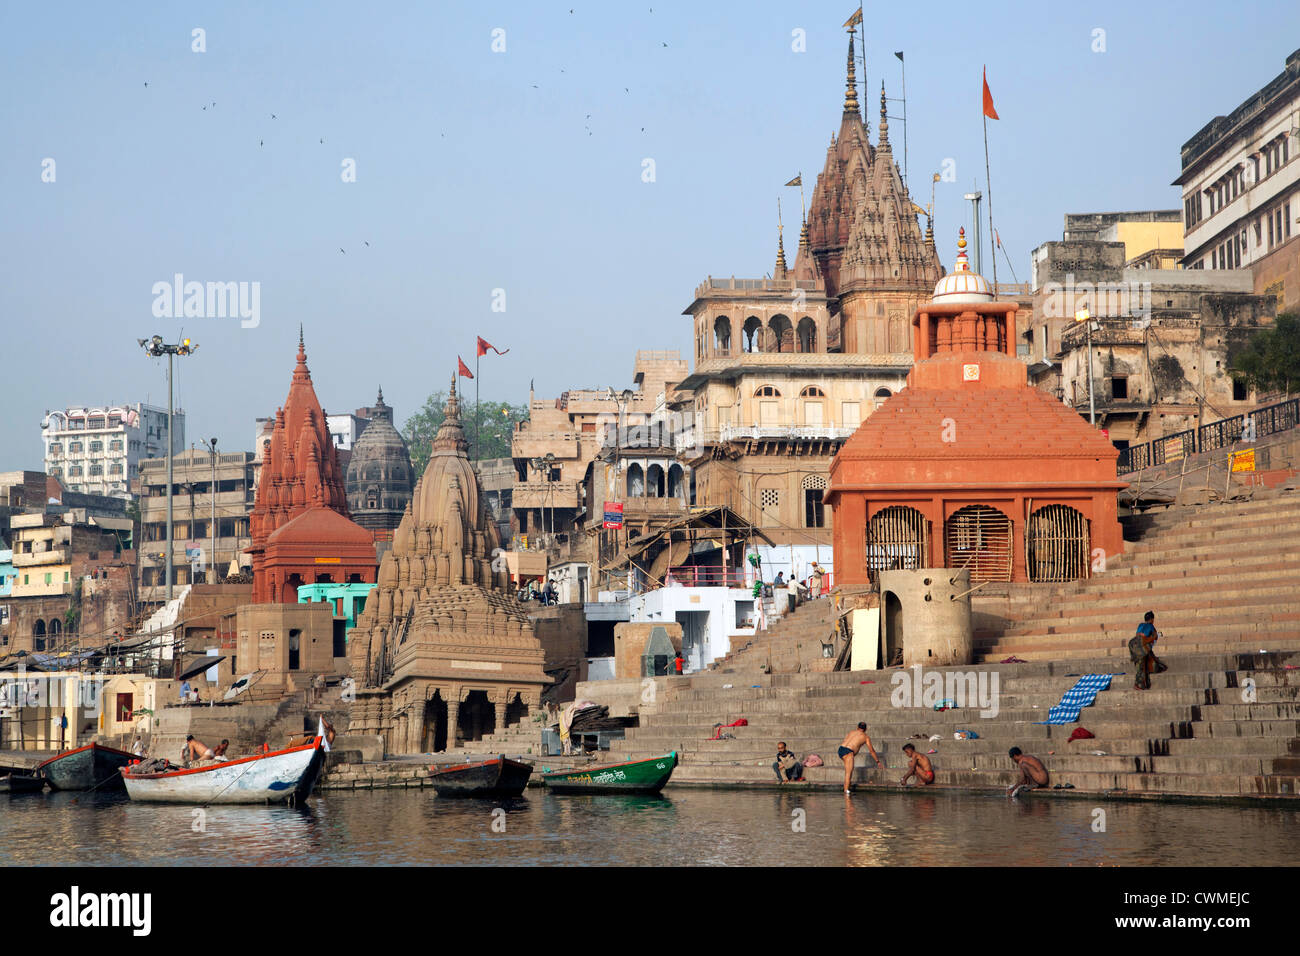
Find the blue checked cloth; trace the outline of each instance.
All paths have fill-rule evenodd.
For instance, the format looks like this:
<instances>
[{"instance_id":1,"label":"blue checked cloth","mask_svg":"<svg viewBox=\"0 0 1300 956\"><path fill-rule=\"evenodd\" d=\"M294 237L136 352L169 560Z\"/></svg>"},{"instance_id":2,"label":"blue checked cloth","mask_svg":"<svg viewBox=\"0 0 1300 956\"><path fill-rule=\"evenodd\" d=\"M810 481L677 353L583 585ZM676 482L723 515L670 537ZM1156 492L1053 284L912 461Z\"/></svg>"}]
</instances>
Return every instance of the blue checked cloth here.
<instances>
[{"instance_id":1,"label":"blue checked cloth","mask_svg":"<svg viewBox=\"0 0 1300 956\"><path fill-rule=\"evenodd\" d=\"M1077 722L1082 708L1092 706L1099 691L1108 690L1114 675L1104 674L1088 674L1080 678L1071 689L1067 691L1059 703L1051 708L1047 720L1036 723L1051 724L1067 724Z\"/></svg>"}]
</instances>

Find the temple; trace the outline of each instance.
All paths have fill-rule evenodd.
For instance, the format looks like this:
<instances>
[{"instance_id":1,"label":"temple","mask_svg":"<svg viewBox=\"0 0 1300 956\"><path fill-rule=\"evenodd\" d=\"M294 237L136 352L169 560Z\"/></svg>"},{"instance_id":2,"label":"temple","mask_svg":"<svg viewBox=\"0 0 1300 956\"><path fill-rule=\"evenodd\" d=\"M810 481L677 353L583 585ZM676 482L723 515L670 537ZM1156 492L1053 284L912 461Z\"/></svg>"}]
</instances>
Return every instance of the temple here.
<instances>
[{"instance_id":1,"label":"temple","mask_svg":"<svg viewBox=\"0 0 1300 956\"><path fill-rule=\"evenodd\" d=\"M357 694L351 710L350 734L383 735L387 753L438 752L501 730L540 704L542 688L551 682L543 670L544 653L523 605L516 599L503 563L494 567L500 541L471 462L453 378L444 420L432 444L431 457L379 569L379 582L349 638L349 657Z\"/></svg>"},{"instance_id":2,"label":"temple","mask_svg":"<svg viewBox=\"0 0 1300 956\"><path fill-rule=\"evenodd\" d=\"M1028 384L1025 365L1015 356L1014 331L1017 303L996 301L988 282L969 268L963 229L955 270L937 283L932 299L919 307L914 317L915 362L904 389L886 401L847 441L831 465L827 500L835 510L834 548L837 585L850 589L869 585L880 570L940 567L970 569L971 581L1063 581L1088 577L1095 562L1123 551L1115 494L1127 485L1115 479L1117 451L1102 432L1088 425L1070 408Z\"/></svg>"},{"instance_id":3,"label":"temple","mask_svg":"<svg viewBox=\"0 0 1300 956\"><path fill-rule=\"evenodd\" d=\"M325 415L314 390L300 330L297 359L287 399L276 415L250 520L251 553L253 568L253 604L298 603L297 587L308 583L374 583L376 562L372 535L349 518L343 476L329 433Z\"/></svg>"},{"instance_id":4,"label":"temple","mask_svg":"<svg viewBox=\"0 0 1300 956\"><path fill-rule=\"evenodd\" d=\"M348 507L356 523L370 531L377 541L389 539L398 526L410 501L413 487L413 471L407 446L393 423L393 409L385 403L380 388L375 405L365 410L369 421L354 445L347 467L345 484Z\"/></svg>"}]
</instances>

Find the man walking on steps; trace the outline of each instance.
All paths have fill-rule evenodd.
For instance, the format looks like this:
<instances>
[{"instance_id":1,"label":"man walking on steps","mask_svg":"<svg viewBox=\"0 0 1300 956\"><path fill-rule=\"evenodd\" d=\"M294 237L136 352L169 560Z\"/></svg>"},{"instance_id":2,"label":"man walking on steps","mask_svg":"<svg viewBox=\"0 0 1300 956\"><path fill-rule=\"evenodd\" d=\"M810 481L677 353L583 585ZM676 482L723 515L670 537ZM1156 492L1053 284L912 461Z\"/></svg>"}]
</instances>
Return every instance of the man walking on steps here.
<instances>
[{"instance_id":1,"label":"man walking on steps","mask_svg":"<svg viewBox=\"0 0 1300 956\"><path fill-rule=\"evenodd\" d=\"M1160 636L1154 626L1155 612L1148 610L1144 616L1143 622L1138 625L1136 634L1129 642L1130 657L1136 668L1134 689L1145 690L1151 688L1151 673L1159 673L1167 670L1167 666L1157 658L1154 652L1154 645Z\"/></svg>"},{"instance_id":2,"label":"man walking on steps","mask_svg":"<svg viewBox=\"0 0 1300 956\"><path fill-rule=\"evenodd\" d=\"M883 769L884 765L879 758L866 731L866 722L859 722L856 728L848 733L838 750L838 754L844 765L844 793L851 794L851 783L855 757L864 744L878 768Z\"/></svg>"}]
</instances>

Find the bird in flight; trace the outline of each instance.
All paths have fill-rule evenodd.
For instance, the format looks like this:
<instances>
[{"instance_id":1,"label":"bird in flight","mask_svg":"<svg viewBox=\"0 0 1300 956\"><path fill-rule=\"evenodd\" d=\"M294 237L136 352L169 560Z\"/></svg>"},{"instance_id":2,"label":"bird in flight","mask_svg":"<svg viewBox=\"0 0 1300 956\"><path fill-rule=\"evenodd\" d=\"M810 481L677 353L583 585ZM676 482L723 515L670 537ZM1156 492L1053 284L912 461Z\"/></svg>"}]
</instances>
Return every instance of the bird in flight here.
<instances>
[{"instance_id":1,"label":"bird in flight","mask_svg":"<svg viewBox=\"0 0 1300 956\"><path fill-rule=\"evenodd\" d=\"M259 147L261 147L264 145L264 141L263 140L259 140Z\"/></svg>"},{"instance_id":2,"label":"bird in flight","mask_svg":"<svg viewBox=\"0 0 1300 956\"><path fill-rule=\"evenodd\" d=\"M341 253L346 254L344 249L341 246L339 250L340 252Z\"/></svg>"},{"instance_id":3,"label":"bird in flight","mask_svg":"<svg viewBox=\"0 0 1300 956\"><path fill-rule=\"evenodd\" d=\"M272 113L271 115L271 119L273 120L277 118L276 115L277 114Z\"/></svg>"},{"instance_id":4,"label":"bird in flight","mask_svg":"<svg viewBox=\"0 0 1300 956\"><path fill-rule=\"evenodd\" d=\"M149 82L145 81L144 84L145 87L147 87Z\"/></svg>"},{"instance_id":5,"label":"bird in flight","mask_svg":"<svg viewBox=\"0 0 1300 956\"><path fill-rule=\"evenodd\" d=\"M363 241L365 246L369 247L370 245L371 244L367 241Z\"/></svg>"},{"instance_id":6,"label":"bird in flight","mask_svg":"<svg viewBox=\"0 0 1300 956\"><path fill-rule=\"evenodd\" d=\"M324 141L323 136L319 141L321 145L322 143L323 145Z\"/></svg>"}]
</instances>

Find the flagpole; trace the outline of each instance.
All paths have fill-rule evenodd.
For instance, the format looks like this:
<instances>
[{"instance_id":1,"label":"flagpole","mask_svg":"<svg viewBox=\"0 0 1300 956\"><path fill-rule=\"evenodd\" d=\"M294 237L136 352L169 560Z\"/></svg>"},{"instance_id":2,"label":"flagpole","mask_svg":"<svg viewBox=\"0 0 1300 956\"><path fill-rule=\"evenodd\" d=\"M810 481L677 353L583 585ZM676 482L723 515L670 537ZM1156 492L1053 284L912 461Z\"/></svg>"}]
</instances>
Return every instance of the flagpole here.
<instances>
[{"instance_id":1,"label":"flagpole","mask_svg":"<svg viewBox=\"0 0 1300 956\"><path fill-rule=\"evenodd\" d=\"M987 130L987 113L983 113L984 141L986 164L986 187L988 195L988 214L991 245L994 241L991 195L991 179L989 169L989 160ZM993 292L996 299L997 293L997 278L996 249L991 247L991 256L993 267Z\"/></svg>"},{"instance_id":2,"label":"flagpole","mask_svg":"<svg viewBox=\"0 0 1300 956\"><path fill-rule=\"evenodd\" d=\"M910 187L908 187L908 127L906 109L905 61L901 55L899 57L902 76L903 127L904 143L904 171L903 180L905 188L909 189L908 195L910 196Z\"/></svg>"},{"instance_id":3,"label":"flagpole","mask_svg":"<svg viewBox=\"0 0 1300 956\"><path fill-rule=\"evenodd\" d=\"M474 460L477 462L480 458L481 436L480 384L480 350L476 346L476 364L475 371L476 393L475 422L475 453Z\"/></svg>"}]
</instances>

